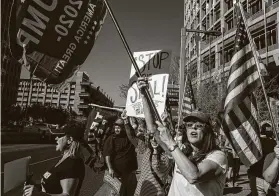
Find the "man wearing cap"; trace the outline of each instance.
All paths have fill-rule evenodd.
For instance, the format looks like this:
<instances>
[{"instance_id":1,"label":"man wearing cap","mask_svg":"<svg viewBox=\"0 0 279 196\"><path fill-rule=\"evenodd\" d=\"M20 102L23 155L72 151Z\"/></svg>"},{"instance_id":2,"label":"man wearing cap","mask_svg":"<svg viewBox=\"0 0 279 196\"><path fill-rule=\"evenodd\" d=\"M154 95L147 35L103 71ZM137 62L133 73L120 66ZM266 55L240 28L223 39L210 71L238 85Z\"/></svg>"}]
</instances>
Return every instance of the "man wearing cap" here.
<instances>
[{"instance_id":1,"label":"man wearing cap","mask_svg":"<svg viewBox=\"0 0 279 196\"><path fill-rule=\"evenodd\" d=\"M209 115L199 111L194 111L185 118L184 120L186 127L187 142L185 140L187 150L182 151L175 142L172 137L169 130L164 125L157 121L156 122L159 131L159 139L163 142L159 144L171 154L175 162L175 165L173 177L170 189L168 195L171 196L219 196L223 195L223 191L225 184L227 165L227 159L225 153L220 150L216 144L215 135L212 128ZM139 78L137 84L142 95L144 113L148 129L156 135L158 133L154 125L154 118L146 95L143 91L144 88L148 88L148 81L144 78Z\"/></svg>"},{"instance_id":2,"label":"man wearing cap","mask_svg":"<svg viewBox=\"0 0 279 196\"><path fill-rule=\"evenodd\" d=\"M120 190L120 196L130 196L134 195L134 192L136 187L137 181L135 173L137 169L137 159L134 145L130 141L126 133L124 125L124 120L120 118L115 121L113 128L114 133L107 138L104 145L103 155L105 158L109 173L113 177L119 177L122 183Z\"/></svg>"}]
</instances>

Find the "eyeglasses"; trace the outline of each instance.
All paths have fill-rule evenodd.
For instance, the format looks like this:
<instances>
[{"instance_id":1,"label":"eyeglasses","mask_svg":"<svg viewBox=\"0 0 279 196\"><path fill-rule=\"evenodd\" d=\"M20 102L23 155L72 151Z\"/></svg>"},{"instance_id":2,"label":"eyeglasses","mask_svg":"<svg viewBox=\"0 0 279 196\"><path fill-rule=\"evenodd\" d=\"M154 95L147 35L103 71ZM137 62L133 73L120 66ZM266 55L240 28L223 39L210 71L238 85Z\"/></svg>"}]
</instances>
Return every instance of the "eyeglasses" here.
<instances>
[{"instance_id":1,"label":"eyeglasses","mask_svg":"<svg viewBox=\"0 0 279 196\"><path fill-rule=\"evenodd\" d=\"M203 124L199 122L187 122L186 125L187 128L189 128L193 127L194 124L196 129L197 128L200 129L205 127L205 124Z\"/></svg>"}]
</instances>

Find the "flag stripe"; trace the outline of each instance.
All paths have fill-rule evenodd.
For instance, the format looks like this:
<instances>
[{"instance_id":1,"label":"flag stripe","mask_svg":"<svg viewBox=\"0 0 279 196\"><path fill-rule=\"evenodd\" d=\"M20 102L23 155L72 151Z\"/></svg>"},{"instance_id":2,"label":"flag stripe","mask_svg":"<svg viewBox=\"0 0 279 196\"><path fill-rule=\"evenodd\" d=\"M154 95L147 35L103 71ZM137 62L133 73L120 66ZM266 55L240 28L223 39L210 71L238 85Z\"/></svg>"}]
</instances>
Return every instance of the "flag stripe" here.
<instances>
[{"instance_id":1,"label":"flag stripe","mask_svg":"<svg viewBox=\"0 0 279 196\"><path fill-rule=\"evenodd\" d=\"M258 152L257 151L258 155L261 150L260 141L258 137L259 136L257 130L259 130L259 127L258 127L256 122L253 116L249 111L249 110L245 104L245 102L238 107L240 111L236 112L237 115L239 119L244 120L242 124L242 126L244 129L245 131L246 129L249 136L252 140L257 148Z\"/></svg>"},{"instance_id":2,"label":"flag stripe","mask_svg":"<svg viewBox=\"0 0 279 196\"><path fill-rule=\"evenodd\" d=\"M246 49L247 47L250 48L250 45L249 44L244 47L245 49L244 51L242 48L241 52L242 54L237 55L237 59L235 61L231 61L231 70L232 74L235 70L239 69L239 67L242 67L245 62L251 59L254 59L252 51ZM233 58L235 56L234 54Z\"/></svg>"},{"instance_id":3,"label":"flag stripe","mask_svg":"<svg viewBox=\"0 0 279 196\"><path fill-rule=\"evenodd\" d=\"M193 92L192 86L191 82L190 77L191 76L187 75L186 80L186 82L184 90L182 105L182 111L181 116L182 114L182 119L188 114L194 110L195 108L195 102Z\"/></svg>"},{"instance_id":4,"label":"flag stripe","mask_svg":"<svg viewBox=\"0 0 279 196\"><path fill-rule=\"evenodd\" d=\"M260 85L260 76L257 70L256 60L259 56L258 52L253 53L251 46L255 42L249 43L248 35L249 29L245 29L244 18L241 16L239 7L236 6L237 20L237 29L235 37L235 53L231 61L231 65L229 77L227 85L227 93L224 105L224 116L223 127L226 135L242 161L248 167L260 160L262 156L262 149L259 137L259 127L257 121L255 100L253 96L253 91ZM262 63L259 66L264 67ZM258 55L255 58L254 54Z\"/></svg>"},{"instance_id":5,"label":"flag stripe","mask_svg":"<svg viewBox=\"0 0 279 196\"><path fill-rule=\"evenodd\" d=\"M251 151L248 145L247 146L247 141L243 139L243 138L240 132L236 129L236 130L231 132L232 137L237 141L239 146L240 146L241 150L242 151L244 155L242 156L246 156L249 161L249 162L253 164L253 163L257 162L257 158L255 156Z\"/></svg>"},{"instance_id":6,"label":"flag stripe","mask_svg":"<svg viewBox=\"0 0 279 196\"><path fill-rule=\"evenodd\" d=\"M238 69L234 70L230 76L228 80L228 84L227 87L229 90L227 91L230 91L231 87L240 83L241 81L242 83L241 79L239 82L239 77L243 78L243 79L256 71L257 71L257 69L255 65L255 61L254 58L249 60L245 62L242 62L242 66L238 67Z\"/></svg>"},{"instance_id":7,"label":"flag stripe","mask_svg":"<svg viewBox=\"0 0 279 196\"><path fill-rule=\"evenodd\" d=\"M246 55L245 51L248 52L252 51L251 50L251 48L249 44L245 46L234 54L231 60L231 64L230 62L231 65L238 61L240 59L245 55ZM233 68L232 66L232 70L236 70Z\"/></svg>"},{"instance_id":8,"label":"flag stripe","mask_svg":"<svg viewBox=\"0 0 279 196\"><path fill-rule=\"evenodd\" d=\"M248 165L250 165L250 161L249 160L244 153L244 152L241 151L241 147L239 146L238 142L230 133L229 128L228 128L226 123L224 123L223 126L224 132L228 139L232 145L232 146L237 153L241 160L243 164Z\"/></svg>"},{"instance_id":9,"label":"flag stripe","mask_svg":"<svg viewBox=\"0 0 279 196\"><path fill-rule=\"evenodd\" d=\"M230 102L233 102L233 104L236 104L240 101L238 100L243 100L243 98L247 96L247 95L251 93L252 89L254 89L257 85L258 87L258 80L256 80L256 78L258 79L259 77L258 73L256 72L254 72L253 75L251 75L247 78L240 84L234 88L234 89L229 92L226 98L225 103L225 110L231 109L232 107ZM239 94L240 98L236 99Z\"/></svg>"},{"instance_id":10,"label":"flag stripe","mask_svg":"<svg viewBox=\"0 0 279 196\"><path fill-rule=\"evenodd\" d=\"M248 133L249 129L248 130L243 127L241 122L239 121L238 116L240 114L236 114L235 111L231 111L229 114L230 124L232 125L231 128L233 128L230 133L231 133L232 137L239 143L240 149L240 150L244 152L244 153L250 161L250 165L251 164L255 163L256 158L255 160L254 147L253 149L254 144L252 143L253 141L251 140L250 133ZM239 112L241 113L241 111Z\"/></svg>"}]
</instances>

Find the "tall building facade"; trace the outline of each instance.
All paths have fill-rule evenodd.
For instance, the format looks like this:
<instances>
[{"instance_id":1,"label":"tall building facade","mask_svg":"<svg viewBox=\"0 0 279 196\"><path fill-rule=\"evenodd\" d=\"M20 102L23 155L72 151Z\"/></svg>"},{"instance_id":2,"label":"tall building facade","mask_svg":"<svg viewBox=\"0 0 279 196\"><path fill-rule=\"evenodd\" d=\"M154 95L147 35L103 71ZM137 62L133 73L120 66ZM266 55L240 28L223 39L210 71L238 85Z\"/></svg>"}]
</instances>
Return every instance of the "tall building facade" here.
<instances>
[{"instance_id":1,"label":"tall building facade","mask_svg":"<svg viewBox=\"0 0 279 196\"><path fill-rule=\"evenodd\" d=\"M234 4L237 0L184 0L184 29L191 29L207 31L213 30L221 32L220 36L209 35L193 33L194 32L187 32L180 38L185 40L185 45L181 47L185 54L184 58L185 66L185 72L190 73L193 85L198 91L201 84L206 84L210 82L219 83L225 82L228 76L230 62L234 52L234 42L236 30L236 18L234 10ZM268 0L266 4L266 11L264 16L264 0L239 0L242 4L245 11L249 13L249 16L247 21L250 31L264 64L266 64L269 71L274 77L279 71L279 49L278 45L279 35L279 0ZM265 36L264 19L266 16L266 31L267 43L266 45ZM266 61L266 51L268 55L268 57Z\"/></svg>"},{"instance_id":2,"label":"tall building facade","mask_svg":"<svg viewBox=\"0 0 279 196\"><path fill-rule=\"evenodd\" d=\"M112 99L101 90L100 87L96 87L90 82L88 74L85 72L78 72L75 77L72 81L68 83L68 87L61 92L60 92L53 88L49 85L37 79L33 79L32 82L28 79L21 79L18 90L17 105L22 107L26 107L26 105L30 105L38 103L44 105L50 105L54 107L58 107L59 106L66 109L71 109L79 115L87 115L90 109L89 105L87 104L92 103L104 106L112 107L113 103Z\"/></svg>"},{"instance_id":3,"label":"tall building facade","mask_svg":"<svg viewBox=\"0 0 279 196\"><path fill-rule=\"evenodd\" d=\"M20 78L21 69L21 65L11 56L9 48L8 34L9 22L9 14L12 4L13 1L9 0L2 0L1 3L1 24L2 22L1 31L1 85L1 107L2 109L16 103L17 95L17 90Z\"/></svg>"}]
</instances>

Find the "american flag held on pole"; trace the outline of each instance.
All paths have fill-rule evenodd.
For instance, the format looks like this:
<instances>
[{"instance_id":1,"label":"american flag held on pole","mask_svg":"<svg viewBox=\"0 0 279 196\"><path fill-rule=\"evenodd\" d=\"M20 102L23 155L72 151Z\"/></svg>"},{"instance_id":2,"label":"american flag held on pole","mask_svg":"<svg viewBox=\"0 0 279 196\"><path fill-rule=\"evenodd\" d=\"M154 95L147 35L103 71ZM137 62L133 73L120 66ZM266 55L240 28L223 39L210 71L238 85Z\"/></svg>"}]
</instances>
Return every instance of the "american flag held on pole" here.
<instances>
[{"instance_id":1,"label":"american flag held on pole","mask_svg":"<svg viewBox=\"0 0 279 196\"><path fill-rule=\"evenodd\" d=\"M260 76L258 72L255 58L260 58L258 52L253 51L255 47L253 47L254 41L250 42L248 34L250 30L245 27L245 19L241 12L239 5L235 5L237 16L237 29L235 39L235 53L231 60L229 77L227 85L227 92L224 107L224 115L223 126L224 132L243 163L249 167L261 159L262 155L262 149L259 137L259 126L257 120L257 114L256 101L253 94L254 90L261 85ZM266 72L264 64L260 61L260 69Z\"/></svg>"}]
</instances>

